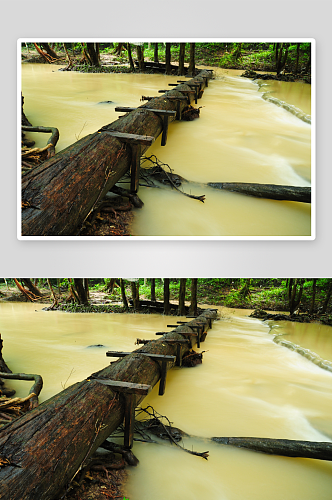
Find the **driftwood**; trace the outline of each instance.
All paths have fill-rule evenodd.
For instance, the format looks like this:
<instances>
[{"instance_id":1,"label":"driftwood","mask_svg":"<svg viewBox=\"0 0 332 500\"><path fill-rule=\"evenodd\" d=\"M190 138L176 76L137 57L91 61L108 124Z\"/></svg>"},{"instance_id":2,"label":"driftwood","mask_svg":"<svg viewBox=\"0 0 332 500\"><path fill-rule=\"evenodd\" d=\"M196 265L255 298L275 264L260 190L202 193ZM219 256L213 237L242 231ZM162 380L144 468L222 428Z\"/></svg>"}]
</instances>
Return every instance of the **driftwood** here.
<instances>
[{"instance_id":1,"label":"driftwood","mask_svg":"<svg viewBox=\"0 0 332 500\"><path fill-rule=\"evenodd\" d=\"M38 397L43 386L43 381L41 376L36 374L14 373L10 373L0 372L0 378L3 379L19 380L26 381L35 381L29 392L30 405L30 409L34 408L38 406Z\"/></svg>"},{"instance_id":2,"label":"driftwood","mask_svg":"<svg viewBox=\"0 0 332 500\"><path fill-rule=\"evenodd\" d=\"M120 394L106 385L108 381L114 380L154 386L160 378L161 371L159 362L140 352L175 356L177 348L172 342L163 342L163 338L158 338L91 376L85 380L71 386L12 423L4 426L0 431L0 472L0 499L23 500L50 500L66 490L71 481L85 465L86 461L105 440L123 422L126 394ZM211 320L217 316L214 310L206 310L202 315L184 325L178 327L164 336L164 339L181 340L194 331L191 327L200 324L207 330L210 326ZM135 407L143 400L144 396L134 395ZM187 348L186 344L181 344L182 354ZM169 368L174 364L170 361Z\"/></svg>"},{"instance_id":3,"label":"driftwood","mask_svg":"<svg viewBox=\"0 0 332 500\"><path fill-rule=\"evenodd\" d=\"M228 182L224 183L214 182L209 182L208 186L218 189L222 189L247 195L263 198L278 200L296 201L306 203L311 203L311 187L285 186L281 185L267 184L243 183L232 183Z\"/></svg>"},{"instance_id":4,"label":"driftwood","mask_svg":"<svg viewBox=\"0 0 332 500\"><path fill-rule=\"evenodd\" d=\"M180 84L159 97L153 99L110 124L103 127L98 131L83 138L44 162L22 177L22 201L25 207L22 213L22 236L61 236L77 234L84 221L108 192L130 168L132 161L132 147L127 143L107 133L112 131L156 138L162 132L164 119L148 109L169 110L177 111L177 100L167 99L167 95L183 97L182 91L190 90L188 84L192 84L195 80L189 80L184 84ZM208 78L212 76L211 72L203 70L195 79L204 88ZM181 112L188 103L184 100L179 100L179 105ZM148 146L139 145L141 155L147 150ZM189 99L193 99L193 94L185 94ZM171 116L170 121L175 118Z\"/></svg>"},{"instance_id":5,"label":"driftwood","mask_svg":"<svg viewBox=\"0 0 332 500\"><path fill-rule=\"evenodd\" d=\"M332 461L332 442L318 442L302 441L282 439L275 439L251 437L213 437L212 440L221 444L235 446L269 454L293 457L298 457Z\"/></svg>"},{"instance_id":6,"label":"driftwood","mask_svg":"<svg viewBox=\"0 0 332 500\"><path fill-rule=\"evenodd\" d=\"M59 137L59 133L58 129L53 127L31 126L22 125L22 130L29 132L33 132L50 133L51 135L47 142L46 147L42 149L36 148L30 150L22 151L22 158L28 157L32 154L41 152L45 149L49 150L48 151L48 158L49 158L55 155L55 147L58 141Z\"/></svg>"}]
</instances>

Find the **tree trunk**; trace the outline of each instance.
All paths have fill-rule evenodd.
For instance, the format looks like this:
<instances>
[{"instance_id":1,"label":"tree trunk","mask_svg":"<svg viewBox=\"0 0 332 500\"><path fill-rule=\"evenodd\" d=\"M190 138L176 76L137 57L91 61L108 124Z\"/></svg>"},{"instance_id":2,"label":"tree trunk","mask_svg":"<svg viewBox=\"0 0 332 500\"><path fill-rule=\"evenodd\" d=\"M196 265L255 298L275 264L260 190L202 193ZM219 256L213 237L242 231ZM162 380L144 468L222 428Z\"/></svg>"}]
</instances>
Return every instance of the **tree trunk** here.
<instances>
[{"instance_id":1,"label":"tree trunk","mask_svg":"<svg viewBox=\"0 0 332 500\"><path fill-rule=\"evenodd\" d=\"M99 51L98 44L96 43L86 43L86 51L88 56L88 60L90 64L91 65L97 67L101 66L100 65L99 56Z\"/></svg>"},{"instance_id":2,"label":"tree trunk","mask_svg":"<svg viewBox=\"0 0 332 500\"><path fill-rule=\"evenodd\" d=\"M313 314L315 309L315 301L316 289L316 285L317 279L313 279L312 288L312 296L310 310L310 314Z\"/></svg>"},{"instance_id":3,"label":"tree trunk","mask_svg":"<svg viewBox=\"0 0 332 500\"><path fill-rule=\"evenodd\" d=\"M191 281L191 302L189 312L190 315L196 315L197 313L197 289L198 279L196 278L192 278Z\"/></svg>"},{"instance_id":4,"label":"tree trunk","mask_svg":"<svg viewBox=\"0 0 332 500\"><path fill-rule=\"evenodd\" d=\"M139 298L139 282L136 282L132 281L131 284L132 297L134 310L137 311L140 309Z\"/></svg>"},{"instance_id":5,"label":"tree trunk","mask_svg":"<svg viewBox=\"0 0 332 500\"><path fill-rule=\"evenodd\" d=\"M138 45L137 48L137 56L138 60L139 68L140 71L144 71L145 67L144 62L144 47Z\"/></svg>"},{"instance_id":6,"label":"tree trunk","mask_svg":"<svg viewBox=\"0 0 332 500\"><path fill-rule=\"evenodd\" d=\"M264 453L283 456L308 458L332 461L332 442L319 442L301 441L282 439L256 438L257 437L215 437L211 440L221 444L235 446L240 448L244 448Z\"/></svg>"},{"instance_id":7,"label":"tree trunk","mask_svg":"<svg viewBox=\"0 0 332 500\"><path fill-rule=\"evenodd\" d=\"M179 62L179 66L178 75L180 76L185 75L184 61L185 55L185 43L180 43Z\"/></svg>"},{"instance_id":8,"label":"tree trunk","mask_svg":"<svg viewBox=\"0 0 332 500\"><path fill-rule=\"evenodd\" d=\"M330 281L327 293L326 298L323 305L322 312L324 314L326 313L328 304L332 293L332 280L330 280Z\"/></svg>"},{"instance_id":9,"label":"tree trunk","mask_svg":"<svg viewBox=\"0 0 332 500\"><path fill-rule=\"evenodd\" d=\"M299 279L295 278L297 279L290 279L289 282L289 307L290 315L292 315L298 307L300 304L302 296L303 290L303 279ZM299 291L297 296L296 298L297 289L298 281L300 285Z\"/></svg>"},{"instance_id":10,"label":"tree trunk","mask_svg":"<svg viewBox=\"0 0 332 500\"><path fill-rule=\"evenodd\" d=\"M166 73L167 75L171 74L171 43L166 43L165 54L166 69Z\"/></svg>"},{"instance_id":11,"label":"tree trunk","mask_svg":"<svg viewBox=\"0 0 332 500\"><path fill-rule=\"evenodd\" d=\"M309 187L288 186L269 184L241 183L229 183L231 182L222 183L212 182L207 185L217 189L224 189L229 191L241 193L246 195L269 199L289 201L294 201L306 203L311 203L311 188Z\"/></svg>"},{"instance_id":12,"label":"tree trunk","mask_svg":"<svg viewBox=\"0 0 332 500\"><path fill-rule=\"evenodd\" d=\"M211 320L216 317L216 312L207 310L195 320L177 328L160 339L145 345L137 350L86 379L71 386L0 430L0 455L1 459L0 478L0 500L51 500L64 493L70 483L89 458L113 431L122 423L124 416L124 394L119 394L106 385L99 382L113 380L154 386L160 378L160 370L159 363L147 356L138 354L141 352L165 355L176 355L177 346L163 341L166 339L181 340L185 338L181 333L192 332L189 324L203 323L206 330ZM145 397L141 395L133 395L135 408ZM182 355L189 348L184 344L181 348ZM174 362L168 362L168 368L174 367Z\"/></svg>"},{"instance_id":13,"label":"tree trunk","mask_svg":"<svg viewBox=\"0 0 332 500\"><path fill-rule=\"evenodd\" d=\"M153 277L151 280L151 302L155 302L156 301L155 284L155 280Z\"/></svg>"},{"instance_id":14,"label":"tree trunk","mask_svg":"<svg viewBox=\"0 0 332 500\"><path fill-rule=\"evenodd\" d=\"M51 58L56 59L60 58L59 57L54 50L50 47L48 43L40 43L41 46Z\"/></svg>"},{"instance_id":15,"label":"tree trunk","mask_svg":"<svg viewBox=\"0 0 332 500\"><path fill-rule=\"evenodd\" d=\"M32 170L22 178L22 200L28 204L22 211L22 236L56 236L77 235L80 230L85 219L100 202L106 194L130 168L132 159L131 146L103 132L112 130L122 133L156 137L162 132L162 120L153 112L145 111L146 108L176 111L177 103L162 96L153 99L123 117L104 127L100 130L83 138ZM177 96L181 90L191 90L187 84L180 84L167 93L171 96ZM203 71L201 75L211 79L211 72ZM142 156L149 146L144 145L140 146ZM182 100L180 104L182 110L188 104ZM201 81L204 88L204 78L197 77L196 80Z\"/></svg>"},{"instance_id":16,"label":"tree trunk","mask_svg":"<svg viewBox=\"0 0 332 500\"><path fill-rule=\"evenodd\" d=\"M114 52L115 52L116 55L120 56L121 54L123 43L118 43Z\"/></svg>"},{"instance_id":17,"label":"tree trunk","mask_svg":"<svg viewBox=\"0 0 332 500\"><path fill-rule=\"evenodd\" d=\"M123 307L126 309L124 310L128 310L128 303L125 290L124 281L121 277L120 282L121 295L122 297Z\"/></svg>"},{"instance_id":18,"label":"tree trunk","mask_svg":"<svg viewBox=\"0 0 332 500\"><path fill-rule=\"evenodd\" d=\"M195 43L190 43L190 59L188 71L187 76L189 76L194 77L196 73L195 66Z\"/></svg>"},{"instance_id":19,"label":"tree trunk","mask_svg":"<svg viewBox=\"0 0 332 500\"><path fill-rule=\"evenodd\" d=\"M106 285L106 289L111 295L113 292L114 287L116 280L116 278L110 278Z\"/></svg>"},{"instance_id":20,"label":"tree trunk","mask_svg":"<svg viewBox=\"0 0 332 500\"><path fill-rule=\"evenodd\" d=\"M37 297L42 297L43 294L40 291L32 282L31 279L25 278L26 279L21 279L21 280L24 284L29 290L31 292Z\"/></svg>"},{"instance_id":21,"label":"tree trunk","mask_svg":"<svg viewBox=\"0 0 332 500\"><path fill-rule=\"evenodd\" d=\"M297 74L298 72L299 57L300 49L300 43L297 43L296 46L296 63L294 73Z\"/></svg>"},{"instance_id":22,"label":"tree trunk","mask_svg":"<svg viewBox=\"0 0 332 500\"><path fill-rule=\"evenodd\" d=\"M12 373L10 369L8 367L4 360L2 355L3 343L1 336L1 333L0 336L0 372L7 373Z\"/></svg>"},{"instance_id":23,"label":"tree trunk","mask_svg":"<svg viewBox=\"0 0 332 500\"><path fill-rule=\"evenodd\" d=\"M131 47L130 43L127 43L128 58L131 70L134 71L135 71L135 67L132 56Z\"/></svg>"},{"instance_id":24,"label":"tree trunk","mask_svg":"<svg viewBox=\"0 0 332 500\"><path fill-rule=\"evenodd\" d=\"M158 53L158 43L155 43L154 46L154 62L157 63L159 62Z\"/></svg>"},{"instance_id":25,"label":"tree trunk","mask_svg":"<svg viewBox=\"0 0 332 500\"><path fill-rule=\"evenodd\" d=\"M54 307L58 305L58 301L55 294L54 290L51 283L51 281L48 277L47 281L51 292L51 294L53 298L53 305L50 307Z\"/></svg>"},{"instance_id":26,"label":"tree trunk","mask_svg":"<svg viewBox=\"0 0 332 500\"><path fill-rule=\"evenodd\" d=\"M164 281L164 314L167 315L170 313L170 297L169 282L170 282L169 278L165 278Z\"/></svg>"},{"instance_id":27,"label":"tree trunk","mask_svg":"<svg viewBox=\"0 0 332 500\"><path fill-rule=\"evenodd\" d=\"M24 105L24 97L21 92L21 125L24 126L32 126L28 119L27 118L25 114L23 109Z\"/></svg>"},{"instance_id":28,"label":"tree trunk","mask_svg":"<svg viewBox=\"0 0 332 500\"><path fill-rule=\"evenodd\" d=\"M84 285L84 278L74 278L74 283L76 292L78 297L79 303L80 304L86 305L88 304L88 300L87 291Z\"/></svg>"},{"instance_id":29,"label":"tree trunk","mask_svg":"<svg viewBox=\"0 0 332 500\"><path fill-rule=\"evenodd\" d=\"M184 278L180 278L179 300L178 315L180 316L184 316L185 314L185 304L186 284L186 279Z\"/></svg>"}]
</instances>

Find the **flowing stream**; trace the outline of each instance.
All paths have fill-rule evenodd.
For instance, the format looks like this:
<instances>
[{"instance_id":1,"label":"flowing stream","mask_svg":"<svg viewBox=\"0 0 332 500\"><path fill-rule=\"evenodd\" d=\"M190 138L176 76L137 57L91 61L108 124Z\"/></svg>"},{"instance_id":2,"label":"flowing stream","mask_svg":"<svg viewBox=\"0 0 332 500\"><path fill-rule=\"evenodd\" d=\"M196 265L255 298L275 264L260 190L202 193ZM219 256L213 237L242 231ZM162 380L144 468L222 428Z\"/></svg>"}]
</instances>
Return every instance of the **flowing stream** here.
<instances>
[{"instance_id":1,"label":"flowing stream","mask_svg":"<svg viewBox=\"0 0 332 500\"><path fill-rule=\"evenodd\" d=\"M204 352L202 365L191 368L174 368L168 372L165 396L158 396L158 384L142 403L144 407L151 405L160 413L167 416L175 425L196 438L184 438L185 447L200 452L209 451L208 461L192 455L164 442L157 444L135 442L133 451L140 460L138 467L128 469L128 482L126 486L126 498L133 500L205 499L228 500L310 500L314 499L331 500L332 465L326 461L271 456L216 444L208 439L215 436L248 436L323 441L332 441L332 374L298 353L273 342L274 337L282 335L290 341L316 352L322 358L332 361L332 328L313 324L296 324L288 322L266 323L247 316L251 311L220 308L220 320L214 322L200 350ZM0 303L0 330L4 344L3 357L13 372L39 373L45 381L40 400L47 399L64 387L81 380L107 365L106 350L134 350L136 338L155 339L155 332L164 331L170 319L161 315L89 314L72 314L61 312L44 312L40 304L12 303ZM31 382L10 382L10 386L17 388L17 396L25 396L31 386Z\"/></svg>"},{"instance_id":2,"label":"flowing stream","mask_svg":"<svg viewBox=\"0 0 332 500\"><path fill-rule=\"evenodd\" d=\"M144 202L144 209L136 209L131 231L131 236L236 237L311 236L311 204L261 199L214 189L207 186L207 182L244 182L307 186L311 185L311 127L310 123L311 105L311 85L300 83L253 81L239 76L243 71L215 69L216 77L210 81L196 107L201 107L200 118L191 122L177 121L170 124L166 146L162 148L160 136L145 154L155 156L188 181L181 186L184 192L196 195L205 195L206 199L204 203L187 197L170 188L139 187L139 195ZM167 84L178 81L176 76L137 74L88 74L58 71L59 67L41 64L22 64L22 88L25 114L33 125L52 126L61 130L58 151L118 118L119 113L114 112L115 106L139 107L141 96L158 96L158 90L171 88ZM46 144L45 134L30 133L30 137L36 140L36 146L42 147Z\"/></svg>"}]
</instances>

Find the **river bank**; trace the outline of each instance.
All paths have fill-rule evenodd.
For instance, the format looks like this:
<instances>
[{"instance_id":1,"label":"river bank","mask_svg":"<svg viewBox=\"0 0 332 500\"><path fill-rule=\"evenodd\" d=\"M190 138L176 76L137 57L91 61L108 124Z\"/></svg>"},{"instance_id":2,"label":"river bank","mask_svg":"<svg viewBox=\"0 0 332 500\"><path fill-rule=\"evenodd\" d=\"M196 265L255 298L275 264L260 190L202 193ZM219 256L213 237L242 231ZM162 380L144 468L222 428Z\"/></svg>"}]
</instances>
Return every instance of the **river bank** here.
<instances>
[{"instance_id":1,"label":"river bank","mask_svg":"<svg viewBox=\"0 0 332 500\"><path fill-rule=\"evenodd\" d=\"M258 48L258 44L246 49L241 48L241 44L237 44L237 48L232 47L232 43L226 44L212 42L208 44L200 43L196 44L195 53L195 65L247 71L246 77L255 78L254 72L266 73L260 77L264 79L270 78L288 82L301 81L311 84L311 69L310 60L306 59L304 53L296 60L295 54L290 53L284 69L280 74L276 75L276 62L271 51L265 48ZM129 63L127 49L123 46L119 53L115 50L99 51L100 66L94 66L86 62L80 50L74 50L66 54L62 46L58 54L58 58L52 60L52 64L66 66L65 70L93 73L121 72L125 73L133 71ZM33 48L28 51L26 46L22 46L21 59L24 63L47 63L45 59ZM179 44L172 44L171 63L174 67L170 73L176 74L179 63ZM153 51L149 43L149 48L145 47L144 62L153 63L154 59ZM165 63L165 52L164 47L159 52L158 59L159 63ZM132 44L132 59L137 61L138 57L136 46ZM155 69L147 66L143 72L154 73ZM185 57L185 68L189 63L189 50ZM137 66L134 71L140 71Z\"/></svg>"},{"instance_id":2,"label":"river bank","mask_svg":"<svg viewBox=\"0 0 332 500\"><path fill-rule=\"evenodd\" d=\"M248 290L239 288L235 286L225 286L220 284L216 280L210 279L199 284L198 291L198 307L221 307L252 311L253 317L269 320L276 314L276 320L282 319L296 322L311 323L316 322L332 326L332 305L328 306L326 311L322 312L322 307L318 303L323 300L321 292L317 292L317 308L311 312L312 298L308 292L303 295L299 309L294 315L289 315L288 308L288 298L287 291L277 287L250 286ZM49 288L44 286L39 287L43 295L34 302L45 305L45 310L55 310L73 313L135 313L150 314L154 312L149 307L143 307L138 311L131 306L128 310L123 306L119 284L116 284L111 293L106 287L90 288L89 293L89 303L85 305L76 303L66 287L54 288L58 303L55 307ZM2 285L0 287L0 301L26 302L27 298L15 287ZM170 302L173 307L171 314L176 315L177 309L179 288L172 286L170 292ZM151 291L148 286L140 285L140 299L148 306L151 299ZM162 305L163 299L163 288L162 283L157 285L155 292L158 304ZM131 285L127 283L125 290L129 301L131 301ZM187 286L186 305L188 308L190 304L189 290Z\"/></svg>"}]
</instances>

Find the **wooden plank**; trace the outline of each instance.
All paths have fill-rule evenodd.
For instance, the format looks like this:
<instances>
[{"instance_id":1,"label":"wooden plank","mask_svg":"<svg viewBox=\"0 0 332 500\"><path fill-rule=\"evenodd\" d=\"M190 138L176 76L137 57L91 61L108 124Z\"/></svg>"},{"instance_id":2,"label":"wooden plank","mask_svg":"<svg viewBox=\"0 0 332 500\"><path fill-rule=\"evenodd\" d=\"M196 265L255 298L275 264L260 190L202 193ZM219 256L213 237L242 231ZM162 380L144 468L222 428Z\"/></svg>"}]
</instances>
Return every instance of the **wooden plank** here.
<instances>
[{"instance_id":1,"label":"wooden plank","mask_svg":"<svg viewBox=\"0 0 332 500\"><path fill-rule=\"evenodd\" d=\"M188 340L184 339L164 339L162 340L163 344L164 342L172 344L175 344L188 343Z\"/></svg>"},{"instance_id":2,"label":"wooden plank","mask_svg":"<svg viewBox=\"0 0 332 500\"><path fill-rule=\"evenodd\" d=\"M174 100L187 100L187 97L183 96L176 96L166 95L167 99ZM168 92L166 91L158 91L161 92Z\"/></svg>"},{"instance_id":3,"label":"wooden plank","mask_svg":"<svg viewBox=\"0 0 332 500\"><path fill-rule=\"evenodd\" d=\"M159 354L149 353L142 351L127 352L115 351L107 351L105 356L112 357L124 357L131 354L135 354L135 355L139 354L148 356L152 358L159 359L165 359L168 361L175 361L175 356L169 355L163 355Z\"/></svg>"},{"instance_id":4,"label":"wooden plank","mask_svg":"<svg viewBox=\"0 0 332 500\"><path fill-rule=\"evenodd\" d=\"M90 378L86 380L96 381L102 384L109 386L113 390L123 393L127 394L146 395L150 392L152 388L151 385L126 382L121 381L104 379L96 378Z\"/></svg>"},{"instance_id":5,"label":"wooden plank","mask_svg":"<svg viewBox=\"0 0 332 500\"><path fill-rule=\"evenodd\" d=\"M131 449L133 444L134 429L135 415L135 399L132 394L127 394L125 397L124 423L125 424L124 435L124 448Z\"/></svg>"},{"instance_id":6,"label":"wooden plank","mask_svg":"<svg viewBox=\"0 0 332 500\"><path fill-rule=\"evenodd\" d=\"M140 108L149 111L154 112L160 115L164 115L173 116L176 114L176 111L171 110L167 110L147 108ZM129 112L134 111L139 108L129 107L117 107L116 106L115 111L124 112Z\"/></svg>"},{"instance_id":7,"label":"wooden plank","mask_svg":"<svg viewBox=\"0 0 332 500\"><path fill-rule=\"evenodd\" d=\"M172 355L164 355L149 353L143 352L139 352L139 351L136 353L141 354L148 356L153 359L160 360L171 361L175 361L176 357Z\"/></svg>"},{"instance_id":8,"label":"wooden plank","mask_svg":"<svg viewBox=\"0 0 332 500\"><path fill-rule=\"evenodd\" d=\"M155 138L151 136L145 136L134 134L125 133L116 131L110 131L107 130L100 132L111 136L119 139L122 141L134 144L140 144L146 146L150 146L155 140Z\"/></svg>"},{"instance_id":9,"label":"wooden plank","mask_svg":"<svg viewBox=\"0 0 332 500\"><path fill-rule=\"evenodd\" d=\"M107 351L106 354L106 356L111 357L124 357L128 355L132 354L132 352L112 351Z\"/></svg>"}]
</instances>

